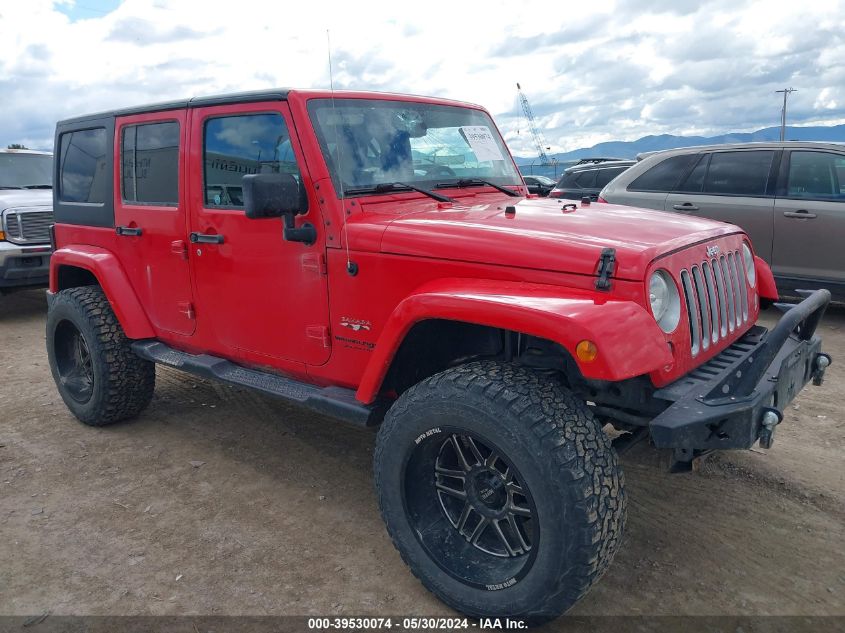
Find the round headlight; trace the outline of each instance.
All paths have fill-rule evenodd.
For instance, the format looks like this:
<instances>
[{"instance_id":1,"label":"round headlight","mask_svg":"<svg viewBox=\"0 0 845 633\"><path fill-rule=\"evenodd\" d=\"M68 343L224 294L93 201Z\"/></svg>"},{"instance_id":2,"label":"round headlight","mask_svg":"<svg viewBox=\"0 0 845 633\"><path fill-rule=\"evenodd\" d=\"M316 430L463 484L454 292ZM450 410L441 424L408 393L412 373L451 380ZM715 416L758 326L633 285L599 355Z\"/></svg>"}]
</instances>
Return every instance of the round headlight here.
<instances>
[{"instance_id":1,"label":"round headlight","mask_svg":"<svg viewBox=\"0 0 845 633\"><path fill-rule=\"evenodd\" d=\"M756 283L756 269L754 257L748 244L744 242L742 248L743 260L747 279L750 286L754 287Z\"/></svg>"},{"instance_id":2,"label":"round headlight","mask_svg":"<svg viewBox=\"0 0 845 633\"><path fill-rule=\"evenodd\" d=\"M669 333L676 329L680 319L680 298L677 287L667 271L661 269L653 273L649 281L649 298L651 310L656 321L664 332Z\"/></svg>"}]
</instances>

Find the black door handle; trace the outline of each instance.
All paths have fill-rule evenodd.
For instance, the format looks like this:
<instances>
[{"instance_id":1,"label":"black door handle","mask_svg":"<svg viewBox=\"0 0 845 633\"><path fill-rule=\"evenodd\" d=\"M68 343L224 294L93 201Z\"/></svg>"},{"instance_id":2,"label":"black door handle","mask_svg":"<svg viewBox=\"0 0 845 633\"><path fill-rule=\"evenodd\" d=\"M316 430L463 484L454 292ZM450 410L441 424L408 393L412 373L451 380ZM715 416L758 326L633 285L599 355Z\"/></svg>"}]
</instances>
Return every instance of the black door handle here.
<instances>
[{"instance_id":1,"label":"black door handle","mask_svg":"<svg viewBox=\"0 0 845 633\"><path fill-rule=\"evenodd\" d=\"M817 217L815 213L809 213L806 209L801 209L793 212L789 211L784 212L783 216L791 218L808 219L812 219Z\"/></svg>"},{"instance_id":2,"label":"black door handle","mask_svg":"<svg viewBox=\"0 0 845 633\"><path fill-rule=\"evenodd\" d=\"M220 244L224 243L224 236L220 234L204 234L195 232L191 232L189 236L190 241L193 243L216 244Z\"/></svg>"},{"instance_id":3,"label":"black door handle","mask_svg":"<svg viewBox=\"0 0 845 633\"><path fill-rule=\"evenodd\" d=\"M115 230L116 234L120 236L142 236L142 229L139 227L135 227L117 226Z\"/></svg>"},{"instance_id":4,"label":"black door handle","mask_svg":"<svg viewBox=\"0 0 845 633\"><path fill-rule=\"evenodd\" d=\"M673 209L680 211L695 211L699 210L699 207L694 205L691 203L686 203L682 204L677 204L673 205Z\"/></svg>"}]
</instances>

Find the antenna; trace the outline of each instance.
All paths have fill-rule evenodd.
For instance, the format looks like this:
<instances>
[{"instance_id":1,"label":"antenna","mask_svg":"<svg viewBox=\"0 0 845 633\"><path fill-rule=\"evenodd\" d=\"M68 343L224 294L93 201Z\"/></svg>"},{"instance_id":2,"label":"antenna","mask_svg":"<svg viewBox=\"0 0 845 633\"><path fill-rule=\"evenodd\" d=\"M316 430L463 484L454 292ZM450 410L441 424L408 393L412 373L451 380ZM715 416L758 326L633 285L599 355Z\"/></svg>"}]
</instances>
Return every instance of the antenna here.
<instances>
[{"instance_id":1,"label":"antenna","mask_svg":"<svg viewBox=\"0 0 845 633\"><path fill-rule=\"evenodd\" d=\"M337 163L336 167L338 174L338 180L340 191L340 204L342 215L342 235L345 247L346 255L346 265L347 271L351 276L355 276L358 271L358 265L351 261L347 227L347 210L345 206L345 194L343 178L343 170L341 169L342 159L342 149L339 140L336 109L333 81L333 74L331 53L330 32L327 28L327 40L328 62L330 81L330 87L332 106L332 113L335 118L335 122L334 131L337 155Z\"/></svg>"}]
</instances>

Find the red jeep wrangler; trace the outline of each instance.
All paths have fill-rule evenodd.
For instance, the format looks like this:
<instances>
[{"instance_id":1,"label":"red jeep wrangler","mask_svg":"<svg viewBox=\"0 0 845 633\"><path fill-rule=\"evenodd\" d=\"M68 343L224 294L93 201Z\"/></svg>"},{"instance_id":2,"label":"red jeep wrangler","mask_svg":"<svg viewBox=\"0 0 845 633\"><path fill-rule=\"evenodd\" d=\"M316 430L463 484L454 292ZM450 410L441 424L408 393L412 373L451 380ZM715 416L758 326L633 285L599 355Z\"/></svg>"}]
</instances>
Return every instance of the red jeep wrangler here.
<instances>
[{"instance_id":1,"label":"red jeep wrangler","mask_svg":"<svg viewBox=\"0 0 845 633\"><path fill-rule=\"evenodd\" d=\"M673 449L680 464L712 449L769 446L785 406L811 378L820 383L829 360L814 333L830 297L818 290L787 311L771 332L756 324L761 302L777 300L772 274L737 226L663 213L530 196L494 123L484 108L446 100L385 94L278 90L179 101L75 118L58 123L55 140L55 214L46 341L52 373L64 402L82 422L98 427L138 415L153 398L155 362L260 391L362 426L379 425L373 470L380 509L395 546L423 584L450 606L468 615L551 619L573 605L605 571L621 541L625 519L623 476L603 424L649 434L654 446Z\"/></svg>"}]
</instances>

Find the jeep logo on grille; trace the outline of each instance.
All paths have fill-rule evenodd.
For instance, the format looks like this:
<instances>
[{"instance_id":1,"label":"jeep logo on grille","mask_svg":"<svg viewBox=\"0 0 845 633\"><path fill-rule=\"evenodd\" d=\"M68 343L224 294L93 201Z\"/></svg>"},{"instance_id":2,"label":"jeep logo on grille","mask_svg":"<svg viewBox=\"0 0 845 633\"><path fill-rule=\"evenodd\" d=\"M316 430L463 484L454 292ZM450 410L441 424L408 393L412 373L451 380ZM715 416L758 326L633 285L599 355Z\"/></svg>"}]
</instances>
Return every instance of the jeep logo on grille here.
<instances>
[{"instance_id":1,"label":"jeep logo on grille","mask_svg":"<svg viewBox=\"0 0 845 633\"><path fill-rule=\"evenodd\" d=\"M720 249L717 245L714 245L707 247L706 252L708 257L712 257L718 254Z\"/></svg>"}]
</instances>

